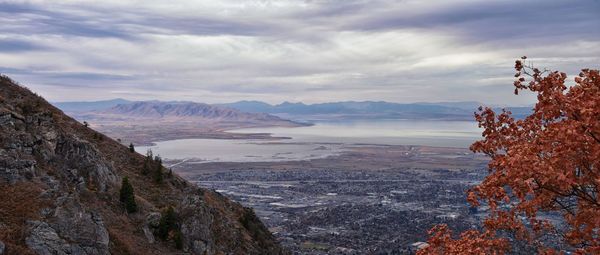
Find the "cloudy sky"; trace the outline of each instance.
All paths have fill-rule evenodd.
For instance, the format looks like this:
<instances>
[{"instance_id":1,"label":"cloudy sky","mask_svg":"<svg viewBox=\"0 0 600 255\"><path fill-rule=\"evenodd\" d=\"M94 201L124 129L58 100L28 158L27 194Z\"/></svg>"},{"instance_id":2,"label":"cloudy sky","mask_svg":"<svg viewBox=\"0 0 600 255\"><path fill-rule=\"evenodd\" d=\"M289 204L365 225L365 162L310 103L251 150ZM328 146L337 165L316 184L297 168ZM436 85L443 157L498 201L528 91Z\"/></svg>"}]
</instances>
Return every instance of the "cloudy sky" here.
<instances>
[{"instance_id":1,"label":"cloudy sky","mask_svg":"<svg viewBox=\"0 0 600 255\"><path fill-rule=\"evenodd\" d=\"M600 68L600 0L553 1L549 0L531 1L447 0L440 1L394 0L225 0L134 1L116 0L92 1L0 1L0 73L7 74L52 101L95 100L114 98L136 99L190 100L210 103L243 100L261 100L273 103L288 101L318 102L350 100L383 100L396 102L443 101L478 101L495 104L531 104L532 96L512 96L513 60L522 55L530 56L535 65L564 71L573 76L582 68Z\"/></svg>"}]
</instances>

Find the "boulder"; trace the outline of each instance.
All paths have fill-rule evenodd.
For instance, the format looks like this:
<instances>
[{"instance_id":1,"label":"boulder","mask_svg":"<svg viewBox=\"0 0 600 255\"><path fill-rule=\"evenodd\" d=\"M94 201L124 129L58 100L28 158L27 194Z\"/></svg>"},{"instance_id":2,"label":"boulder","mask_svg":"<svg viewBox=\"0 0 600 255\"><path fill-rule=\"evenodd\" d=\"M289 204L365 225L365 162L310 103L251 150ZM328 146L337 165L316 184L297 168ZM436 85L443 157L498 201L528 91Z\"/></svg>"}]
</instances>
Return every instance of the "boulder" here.
<instances>
[{"instance_id":1,"label":"boulder","mask_svg":"<svg viewBox=\"0 0 600 255\"><path fill-rule=\"evenodd\" d=\"M198 195L190 195L185 197L177 209L177 211L181 220L181 231L183 235L184 245L185 248L190 250L193 254L214 254L214 241L212 238L211 226L213 222L213 217L205 203Z\"/></svg>"},{"instance_id":2,"label":"boulder","mask_svg":"<svg viewBox=\"0 0 600 255\"><path fill-rule=\"evenodd\" d=\"M30 235L26 239L26 245L38 255L62 255L71 254L72 249L70 245L63 239L59 236L55 229L52 228L48 223L40 221L29 221L28 224Z\"/></svg>"},{"instance_id":3,"label":"boulder","mask_svg":"<svg viewBox=\"0 0 600 255\"><path fill-rule=\"evenodd\" d=\"M61 197L57 199L57 206L51 216L45 221L32 221L28 222L29 235L26 239L27 246L38 254L44 255L47 254L98 254L100 255L109 254L109 235L101 216L96 212L84 210L81 206L81 204L73 195Z\"/></svg>"},{"instance_id":4,"label":"boulder","mask_svg":"<svg viewBox=\"0 0 600 255\"><path fill-rule=\"evenodd\" d=\"M153 233L148 226L144 226L143 225L142 230L148 242L152 244L155 242L154 234Z\"/></svg>"},{"instance_id":5,"label":"boulder","mask_svg":"<svg viewBox=\"0 0 600 255\"><path fill-rule=\"evenodd\" d=\"M70 171L65 171L73 182L79 182L81 176L85 180L89 180L88 185L96 188L102 192L107 191L109 187L115 187L119 179L116 174L113 166L107 163L106 160L101 157L95 146L88 142L71 136L63 136L58 139L55 151L56 155L66 161Z\"/></svg>"},{"instance_id":6,"label":"boulder","mask_svg":"<svg viewBox=\"0 0 600 255\"><path fill-rule=\"evenodd\" d=\"M160 222L161 214L158 212L151 212L153 213L149 213L146 218L146 225L150 227L151 228L158 228Z\"/></svg>"},{"instance_id":7,"label":"boulder","mask_svg":"<svg viewBox=\"0 0 600 255\"><path fill-rule=\"evenodd\" d=\"M89 211L82 208L81 203L72 195L67 197L58 199L58 205L54 213L53 218L54 228L66 239L71 243L78 243L77 248L87 252L84 254L109 254L109 233L105 227L101 215L94 211Z\"/></svg>"}]
</instances>

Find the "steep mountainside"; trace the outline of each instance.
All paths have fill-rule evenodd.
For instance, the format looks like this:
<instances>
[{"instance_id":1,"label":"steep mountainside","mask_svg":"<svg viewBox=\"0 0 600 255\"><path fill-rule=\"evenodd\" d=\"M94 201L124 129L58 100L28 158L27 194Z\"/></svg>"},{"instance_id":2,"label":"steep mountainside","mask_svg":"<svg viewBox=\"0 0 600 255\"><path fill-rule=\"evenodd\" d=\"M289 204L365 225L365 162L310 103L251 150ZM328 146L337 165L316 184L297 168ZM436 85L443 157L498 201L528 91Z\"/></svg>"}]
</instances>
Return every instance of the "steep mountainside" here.
<instances>
[{"instance_id":1,"label":"steep mountainside","mask_svg":"<svg viewBox=\"0 0 600 255\"><path fill-rule=\"evenodd\" d=\"M131 151L126 147L70 118L38 96L19 86L6 77L0 77L0 195L0 253L13 254L280 254L285 253L251 209L243 207L214 192L196 187L160 166L160 159L147 158ZM119 192L124 176L133 187L137 212L127 213L123 202Z\"/></svg>"}]
</instances>

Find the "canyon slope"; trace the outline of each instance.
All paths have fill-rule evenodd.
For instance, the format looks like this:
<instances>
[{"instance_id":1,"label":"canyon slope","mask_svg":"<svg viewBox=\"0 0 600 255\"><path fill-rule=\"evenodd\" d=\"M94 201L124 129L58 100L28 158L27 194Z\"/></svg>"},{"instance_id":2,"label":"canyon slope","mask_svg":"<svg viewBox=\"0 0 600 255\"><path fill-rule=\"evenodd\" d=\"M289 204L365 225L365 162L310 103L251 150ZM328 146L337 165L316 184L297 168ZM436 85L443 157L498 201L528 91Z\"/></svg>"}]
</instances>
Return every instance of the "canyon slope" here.
<instances>
[{"instance_id":1,"label":"canyon slope","mask_svg":"<svg viewBox=\"0 0 600 255\"><path fill-rule=\"evenodd\" d=\"M214 192L194 185L160 166L160 160L150 159L131 151L127 147L66 115L40 97L3 75L0 79L0 195L0 254L286 254L250 208L246 208ZM120 190L125 176L133 188L137 211L128 213L120 198ZM154 174L145 173L148 164L153 167Z\"/></svg>"}]
</instances>

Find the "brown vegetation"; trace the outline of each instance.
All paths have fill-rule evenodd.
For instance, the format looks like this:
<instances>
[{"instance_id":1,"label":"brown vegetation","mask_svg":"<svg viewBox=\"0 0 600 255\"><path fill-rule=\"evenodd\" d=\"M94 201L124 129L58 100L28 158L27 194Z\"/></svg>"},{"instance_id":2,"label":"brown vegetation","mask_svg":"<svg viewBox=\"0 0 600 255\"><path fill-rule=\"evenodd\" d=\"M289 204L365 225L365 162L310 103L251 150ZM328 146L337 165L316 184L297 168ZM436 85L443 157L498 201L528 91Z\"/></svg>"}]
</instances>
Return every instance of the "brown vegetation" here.
<instances>
[{"instance_id":1,"label":"brown vegetation","mask_svg":"<svg viewBox=\"0 0 600 255\"><path fill-rule=\"evenodd\" d=\"M48 201L41 199L40 194L41 190L38 185L30 182L20 182L10 185L6 183L0 183L0 194L2 194L2 199L0 199L0 239L5 243L7 254L32 254L25 244L26 228L26 221L40 218L40 209L48 205Z\"/></svg>"},{"instance_id":2,"label":"brown vegetation","mask_svg":"<svg viewBox=\"0 0 600 255\"><path fill-rule=\"evenodd\" d=\"M585 69L575 79L575 85L568 88L565 84L567 77L566 73L542 71L524 64L524 57L516 62L515 94L522 90L528 90L537 94L537 102L531 115L518 121L507 111L497 114L489 108L483 109L475 116L483 130L484 139L471 145L472 151L483 153L492 158L489 164L490 173L483 182L470 191L467 199L474 207L486 202L490 207L490 213L484 222L484 233L473 230L462 234L458 240L453 240L445 227L438 227L431 232L430 246L419 254L466 254L493 253L502 254L510 249L509 239L497 234L509 232L515 235L513 240L523 240L537 249L539 253L550 254L558 253L554 243L545 243L540 237L550 231L557 231L562 239L578 254L600 254L600 173L598 169L600 165L600 71ZM546 212L553 212L561 215L566 226L559 228L540 215Z\"/></svg>"}]
</instances>

